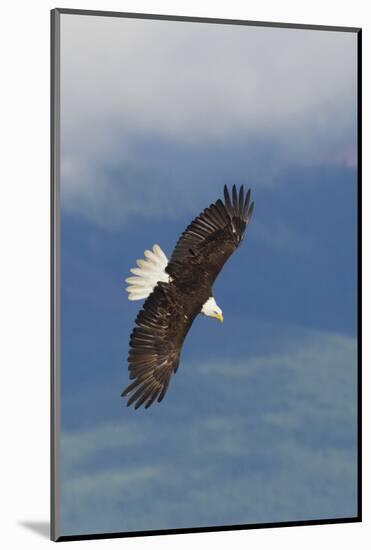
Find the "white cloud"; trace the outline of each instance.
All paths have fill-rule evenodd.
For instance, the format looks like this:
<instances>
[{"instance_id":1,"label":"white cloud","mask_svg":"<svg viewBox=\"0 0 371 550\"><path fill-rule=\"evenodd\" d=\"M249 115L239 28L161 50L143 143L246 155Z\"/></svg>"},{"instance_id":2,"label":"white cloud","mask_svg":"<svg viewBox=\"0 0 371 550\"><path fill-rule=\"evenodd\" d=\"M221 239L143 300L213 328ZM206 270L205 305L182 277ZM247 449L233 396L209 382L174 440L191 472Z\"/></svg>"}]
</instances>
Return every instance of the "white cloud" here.
<instances>
[{"instance_id":1,"label":"white cloud","mask_svg":"<svg viewBox=\"0 0 371 550\"><path fill-rule=\"evenodd\" d=\"M174 206L188 208L190 189L193 197L202 194L201 176L188 172L186 183L172 164L164 160L173 153L172 145L182 149L192 165L193 152L217 146L220 156L229 144L246 142L247 177L271 182L281 167L325 163L351 165L355 159L356 37L352 33L201 24L68 15L62 15L62 186L64 206L95 222L110 224L121 223L143 212L141 197L145 199L147 216L170 216ZM275 156L264 160L253 158L256 144L275 148ZM147 159L143 141L161 144L161 154Z\"/></svg>"},{"instance_id":2,"label":"white cloud","mask_svg":"<svg viewBox=\"0 0 371 550\"><path fill-rule=\"evenodd\" d=\"M300 373L301 379L306 378L312 379L312 373L311 368L315 368L317 375L326 377L325 382L333 375L336 379L348 368L356 368L356 342L353 337L329 332L304 329L298 329L296 333L296 338L283 342L283 349L269 354L266 353L231 363L228 361L224 362L220 361L216 363L213 361L197 363L192 366L202 374L210 375L216 373L230 377L247 377L258 370L266 368L286 368ZM317 378L316 383L322 381Z\"/></svg>"},{"instance_id":3,"label":"white cloud","mask_svg":"<svg viewBox=\"0 0 371 550\"><path fill-rule=\"evenodd\" d=\"M273 128L281 134L281 140L285 142L284 130L296 128L295 135L306 138L300 127L303 123L320 137L321 133L328 134L328 121L332 120L336 125L349 124L354 113L356 64L356 35L347 33L272 28L193 24L189 23L91 17L66 15L62 20L62 97L66 131L83 122L89 127L98 121L111 122L110 130L120 128L124 136L143 132L193 144L208 139L226 140L245 130L256 132L261 136L270 135ZM99 146L106 144L109 136L97 135L94 142ZM341 115L339 119L333 120L334 113ZM88 143L92 136L86 133Z\"/></svg>"},{"instance_id":4,"label":"white cloud","mask_svg":"<svg viewBox=\"0 0 371 550\"><path fill-rule=\"evenodd\" d=\"M62 461L65 460L68 464L68 468L94 456L98 453L118 449L122 449L143 442L143 434L119 423L110 423L112 422L97 426L92 429L84 430L83 437L80 430L76 431L70 431L66 433L62 433L63 442L62 449Z\"/></svg>"},{"instance_id":5,"label":"white cloud","mask_svg":"<svg viewBox=\"0 0 371 550\"><path fill-rule=\"evenodd\" d=\"M80 474L78 477L66 482L62 490L67 493L69 499L82 498L87 500L92 497L96 498L97 494L109 492L110 497L116 499L121 495L122 491L137 491L141 485L147 485L152 481L163 477L165 473L160 467L143 466L145 467L131 468L124 471L121 469L110 469L109 471L97 472L93 474Z\"/></svg>"}]
</instances>

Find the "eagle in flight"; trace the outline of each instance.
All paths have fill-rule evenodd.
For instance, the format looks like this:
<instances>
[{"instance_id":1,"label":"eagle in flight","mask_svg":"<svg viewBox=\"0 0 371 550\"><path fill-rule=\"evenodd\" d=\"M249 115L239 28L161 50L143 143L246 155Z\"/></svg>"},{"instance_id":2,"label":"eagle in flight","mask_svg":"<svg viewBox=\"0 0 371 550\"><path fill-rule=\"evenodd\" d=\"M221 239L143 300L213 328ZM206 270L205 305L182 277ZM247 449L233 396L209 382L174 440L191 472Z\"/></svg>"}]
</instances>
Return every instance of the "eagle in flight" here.
<instances>
[{"instance_id":1,"label":"eagle in flight","mask_svg":"<svg viewBox=\"0 0 371 550\"><path fill-rule=\"evenodd\" d=\"M226 186L224 186L224 202L219 199L197 216L181 235L169 261L159 246L155 244L152 249L144 251L145 259L137 260L137 267L130 270L133 276L126 279L129 300L146 300L135 321L136 325L131 334L128 361L129 377L132 381L120 395L128 397L127 405L135 404L136 409L144 404L146 409L156 401L161 402L165 395L172 375L178 368L182 346L186 336L195 318L201 313L223 322L223 315L212 294L213 283L228 259L241 243L252 214L254 203L250 201L250 189L245 195L243 185L238 192L234 184L231 197Z\"/></svg>"}]
</instances>

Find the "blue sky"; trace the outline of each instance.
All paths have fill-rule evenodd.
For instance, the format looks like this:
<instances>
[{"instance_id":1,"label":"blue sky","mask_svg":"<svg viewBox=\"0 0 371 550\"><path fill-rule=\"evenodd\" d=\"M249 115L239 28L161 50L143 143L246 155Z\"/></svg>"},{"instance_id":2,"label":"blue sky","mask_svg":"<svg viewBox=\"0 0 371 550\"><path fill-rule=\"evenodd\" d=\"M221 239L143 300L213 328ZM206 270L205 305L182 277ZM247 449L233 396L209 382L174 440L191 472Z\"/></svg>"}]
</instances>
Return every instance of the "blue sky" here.
<instances>
[{"instance_id":1,"label":"blue sky","mask_svg":"<svg viewBox=\"0 0 371 550\"><path fill-rule=\"evenodd\" d=\"M356 35L344 33L143 21L63 15L61 73L62 97L61 200L62 337L61 534L74 534L345 517L356 515L356 127ZM224 325L203 317L196 320L184 346L181 363L163 402L146 411L127 409L119 393L127 383L128 340L140 303L128 303L123 281L144 250L157 242L169 256L178 236L193 217L221 195L224 183L251 186L256 208L243 245L228 262L213 289L225 317Z\"/></svg>"}]
</instances>

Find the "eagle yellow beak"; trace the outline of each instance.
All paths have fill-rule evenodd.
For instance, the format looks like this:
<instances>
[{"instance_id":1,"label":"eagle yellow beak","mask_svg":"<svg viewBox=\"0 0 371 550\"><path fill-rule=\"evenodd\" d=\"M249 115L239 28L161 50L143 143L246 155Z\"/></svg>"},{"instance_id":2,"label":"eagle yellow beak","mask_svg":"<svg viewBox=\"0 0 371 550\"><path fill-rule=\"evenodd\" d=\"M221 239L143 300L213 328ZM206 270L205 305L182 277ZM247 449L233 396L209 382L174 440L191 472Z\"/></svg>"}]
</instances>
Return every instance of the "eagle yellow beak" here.
<instances>
[{"instance_id":1,"label":"eagle yellow beak","mask_svg":"<svg viewBox=\"0 0 371 550\"><path fill-rule=\"evenodd\" d=\"M216 318L222 323L223 323L224 319L222 314L221 313L217 313L219 314L216 314Z\"/></svg>"}]
</instances>

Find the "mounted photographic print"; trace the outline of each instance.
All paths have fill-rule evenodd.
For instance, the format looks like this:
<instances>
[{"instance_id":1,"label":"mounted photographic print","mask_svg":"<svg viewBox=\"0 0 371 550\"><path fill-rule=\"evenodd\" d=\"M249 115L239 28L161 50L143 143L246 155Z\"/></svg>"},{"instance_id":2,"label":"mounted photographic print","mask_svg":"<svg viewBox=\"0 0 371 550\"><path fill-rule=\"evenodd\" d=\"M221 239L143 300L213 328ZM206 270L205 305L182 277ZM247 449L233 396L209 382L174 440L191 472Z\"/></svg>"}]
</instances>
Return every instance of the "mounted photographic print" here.
<instances>
[{"instance_id":1,"label":"mounted photographic print","mask_svg":"<svg viewBox=\"0 0 371 550\"><path fill-rule=\"evenodd\" d=\"M51 536L53 541L361 521L360 394L360 181L360 87L361 29L62 9L52 10L52 287Z\"/></svg>"}]
</instances>

